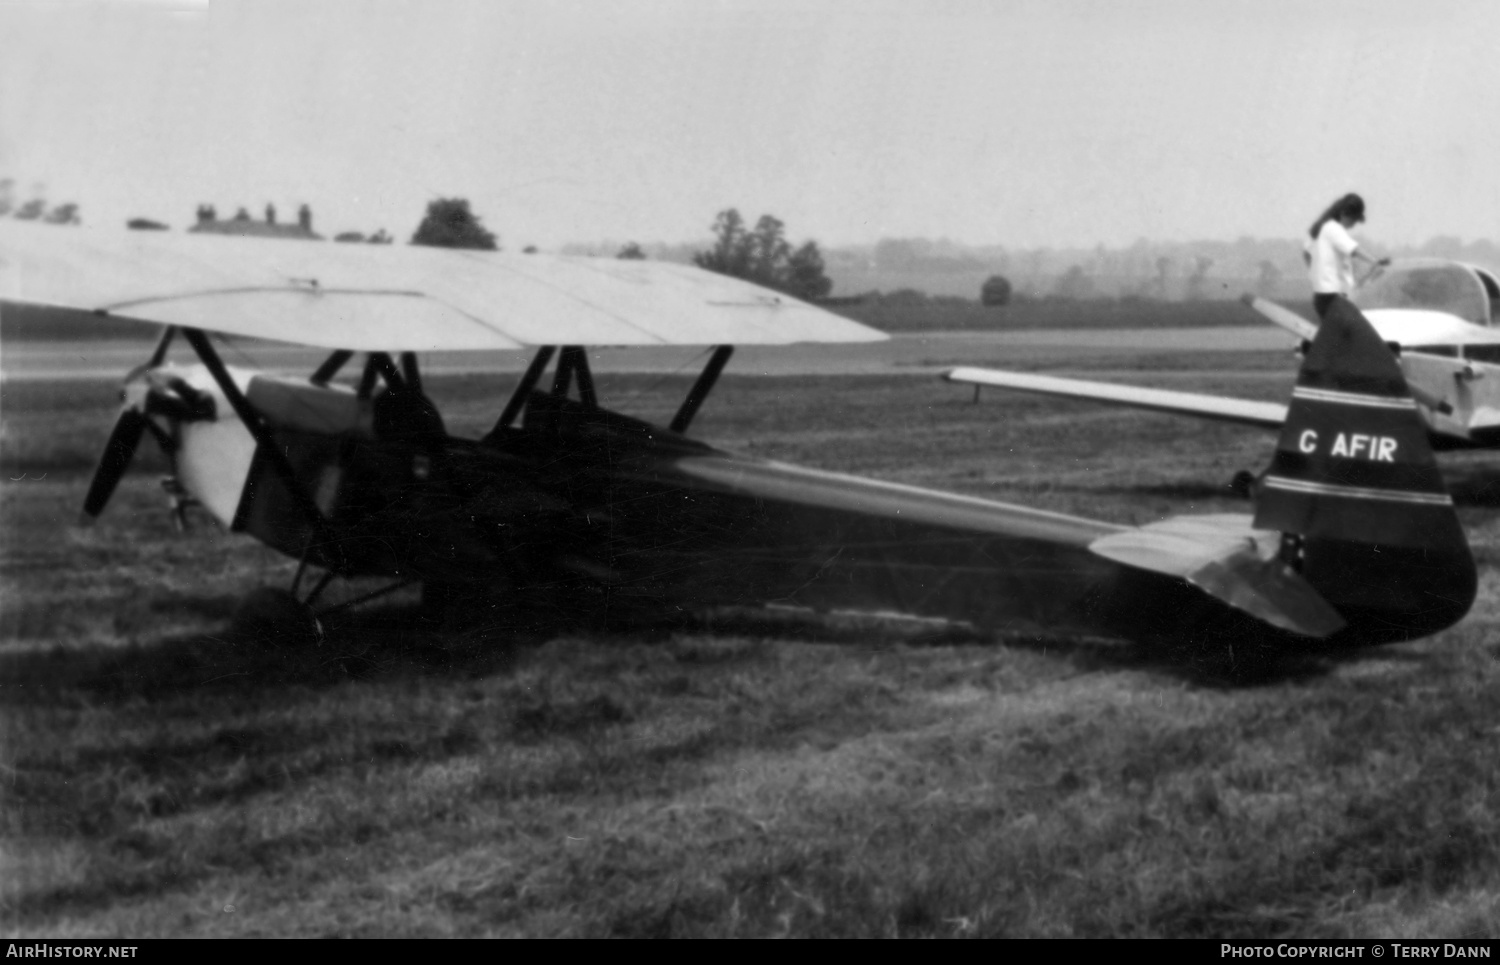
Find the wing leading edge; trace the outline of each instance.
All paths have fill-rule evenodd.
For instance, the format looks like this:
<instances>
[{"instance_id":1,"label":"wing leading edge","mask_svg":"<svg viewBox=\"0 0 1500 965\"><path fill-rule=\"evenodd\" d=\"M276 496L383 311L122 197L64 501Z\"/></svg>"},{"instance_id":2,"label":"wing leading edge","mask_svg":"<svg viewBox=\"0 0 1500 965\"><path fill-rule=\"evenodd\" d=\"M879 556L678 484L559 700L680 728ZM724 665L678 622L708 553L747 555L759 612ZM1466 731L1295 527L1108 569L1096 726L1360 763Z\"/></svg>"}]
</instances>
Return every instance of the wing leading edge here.
<instances>
[{"instance_id":1,"label":"wing leading edge","mask_svg":"<svg viewBox=\"0 0 1500 965\"><path fill-rule=\"evenodd\" d=\"M1284 404L1041 375L961 366L944 374L947 381L1003 388L1046 395L1096 401L1130 407L1237 423L1266 428L1280 428L1285 420L1288 407Z\"/></svg>"},{"instance_id":2,"label":"wing leading edge","mask_svg":"<svg viewBox=\"0 0 1500 965\"><path fill-rule=\"evenodd\" d=\"M688 266L656 262L451 250L402 245L378 246L47 226L0 220L0 304L46 306L325 348L364 351L465 351L563 344L605 346L764 345L882 341L886 334L760 286Z\"/></svg>"}]
</instances>

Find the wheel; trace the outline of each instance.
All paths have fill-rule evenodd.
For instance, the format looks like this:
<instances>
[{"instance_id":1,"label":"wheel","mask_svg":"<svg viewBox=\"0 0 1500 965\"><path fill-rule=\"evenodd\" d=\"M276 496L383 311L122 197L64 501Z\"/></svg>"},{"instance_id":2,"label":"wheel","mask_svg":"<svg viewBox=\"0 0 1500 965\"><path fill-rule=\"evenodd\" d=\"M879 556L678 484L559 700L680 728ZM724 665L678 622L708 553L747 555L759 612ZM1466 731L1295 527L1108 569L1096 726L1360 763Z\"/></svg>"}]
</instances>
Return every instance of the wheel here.
<instances>
[{"instance_id":1,"label":"wheel","mask_svg":"<svg viewBox=\"0 0 1500 965\"><path fill-rule=\"evenodd\" d=\"M283 649L316 644L323 638L323 629L313 610L287 590L267 587L258 589L248 594L235 610L230 622L231 635L240 643L272 649Z\"/></svg>"}]
</instances>

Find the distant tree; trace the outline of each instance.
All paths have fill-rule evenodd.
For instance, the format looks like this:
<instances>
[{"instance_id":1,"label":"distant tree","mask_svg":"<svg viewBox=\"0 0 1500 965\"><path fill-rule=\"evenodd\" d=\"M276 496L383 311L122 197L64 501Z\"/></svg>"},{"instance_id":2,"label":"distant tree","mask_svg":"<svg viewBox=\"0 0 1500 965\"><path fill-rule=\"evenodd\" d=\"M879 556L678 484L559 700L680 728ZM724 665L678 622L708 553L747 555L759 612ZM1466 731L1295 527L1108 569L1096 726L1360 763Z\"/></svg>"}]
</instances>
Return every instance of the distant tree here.
<instances>
[{"instance_id":1,"label":"distant tree","mask_svg":"<svg viewBox=\"0 0 1500 965\"><path fill-rule=\"evenodd\" d=\"M1184 296L1185 300L1200 300L1208 297L1207 273L1216 261L1212 258L1197 255L1194 259L1194 271L1187 280Z\"/></svg>"},{"instance_id":2,"label":"distant tree","mask_svg":"<svg viewBox=\"0 0 1500 965\"><path fill-rule=\"evenodd\" d=\"M498 250L497 240L494 234L484 229L478 217L472 213L467 199L449 198L435 200L429 203L426 214L411 239L411 244L441 247Z\"/></svg>"},{"instance_id":3,"label":"distant tree","mask_svg":"<svg viewBox=\"0 0 1500 965\"><path fill-rule=\"evenodd\" d=\"M791 254L791 248L784 236L784 222L770 215L762 215L757 222L755 230L746 236L749 258L749 278L769 287L777 288L785 265Z\"/></svg>"},{"instance_id":4,"label":"distant tree","mask_svg":"<svg viewBox=\"0 0 1500 965\"><path fill-rule=\"evenodd\" d=\"M918 250L918 242L907 239L882 238L874 245L873 256L875 265L879 271L903 272L909 271L920 261L921 255Z\"/></svg>"},{"instance_id":5,"label":"distant tree","mask_svg":"<svg viewBox=\"0 0 1500 965\"><path fill-rule=\"evenodd\" d=\"M132 218L126 222L127 228L131 230L168 230L168 225L146 218Z\"/></svg>"},{"instance_id":6,"label":"distant tree","mask_svg":"<svg viewBox=\"0 0 1500 965\"><path fill-rule=\"evenodd\" d=\"M1069 267L1065 273L1058 279L1053 294L1058 298L1066 300L1082 300L1090 298L1095 294L1094 284L1081 265L1076 264Z\"/></svg>"},{"instance_id":7,"label":"distant tree","mask_svg":"<svg viewBox=\"0 0 1500 965\"><path fill-rule=\"evenodd\" d=\"M981 290L981 303L986 306L998 307L1007 305L1010 301L1012 293L1012 286L1009 280L1001 275L991 275L983 284Z\"/></svg>"},{"instance_id":8,"label":"distant tree","mask_svg":"<svg viewBox=\"0 0 1500 965\"><path fill-rule=\"evenodd\" d=\"M647 256L645 252L638 243L632 241L625 244L619 251L616 256L619 260L646 260Z\"/></svg>"},{"instance_id":9,"label":"distant tree","mask_svg":"<svg viewBox=\"0 0 1500 965\"><path fill-rule=\"evenodd\" d=\"M78 211L79 205L71 202L57 206L45 215L43 219L46 223L64 225L77 225L82 223Z\"/></svg>"},{"instance_id":10,"label":"distant tree","mask_svg":"<svg viewBox=\"0 0 1500 965\"><path fill-rule=\"evenodd\" d=\"M45 202L40 199L33 199L20 206L15 212L14 217L20 220L37 220L42 216L45 210Z\"/></svg>"},{"instance_id":11,"label":"distant tree","mask_svg":"<svg viewBox=\"0 0 1500 965\"><path fill-rule=\"evenodd\" d=\"M785 238L785 224L774 216L762 215L753 231L748 229L737 209L720 211L713 227L715 242L710 250L695 254L694 263L707 270L744 279L804 299L822 298L831 290L832 282L827 278L823 259L815 243L810 241L794 251Z\"/></svg>"},{"instance_id":12,"label":"distant tree","mask_svg":"<svg viewBox=\"0 0 1500 965\"><path fill-rule=\"evenodd\" d=\"M362 232L354 231L347 231L336 234L333 240L340 243L363 243L366 239Z\"/></svg>"},{"instance_id":13,"label":"distant tree","mask_svg":"<svg viewBox=\"0 0 1500 965\"><path fill-rule=\"evenodd\" d=\"M393 239L383 227L371 235L366 240L368 244L389 244L393 243Z\"/></svg>"},{"instance_id":14,"label":"distant tree","mask_svg":"<svg viewBox=\"0 0 1500 965\"><path fill-rule=\"evenodd\" d=\"M925 239L896 239L884 238L875 243L873 256L876 268L882 272L918 272L926 274L944 274L971 271L985 264L960 247L946 240L935 242Z\"/></svg>"},{"instance_id":15,"label":"distant tree","mask_svg":"<svg viewBox=\"0 0 1500 965\"><path fill-rule=\"evenodd\" d=\"M528 245L523 248L522 252L525 254L533 254L538 253L538 248L534 245Z\"/></svg>"},{"instance_id":16,"label":"distant tree","mask_svg":"<svg viewBox=\"0 0 1500 965\"><path fill-rule=\"evenodd\" d=\"M927 293L921 290L907 287L879 295L878 301L883 304L909 306L926 304L929 300Z\"/></svg>"},{"instance_id":17,"label":"distant tree","mask_svg":"<svg viewBox=\"0 0 1500 965\"><path fill-rule=\"evenodd\" d=\"M1159 256L1155 262L1156 274L1153 286L1153 291L1156 298L1163 300L1167 299L1168 276L1172 266L1172 260L1165 256Z\"/></svg>"},{"instance_id":18,"label":"distant tree","mask_svg":"<svg viewBox=\"0 0 1500 965\"><path fill-rule=\"evenodd\" d=\"M1273 262L1267 259L1260 261L1258 268L1259 272L1256 285L1258 293L1270 298L1276 294L1283 275L1281 269Z\"/></svg>"},{"instance_id":19,"label":"distant tree","mask_svg":"<svg viewBox=\"0 0 1500 965\"><path fill-rule=\"evenodd\" d=\"M827 277L825 263L815 242L808 241L789 256L786 272L786 291L793 296L806 300L816 300L826 297L832 289L832 281Z\"/></svg>"},{"instance_id":20,"label":"distant tree","mask_svg":"<svg viewBox=\"0 0 1500 965\"><path fill-rule=\"evenodd\" d=\"M694 261L699 267L719 273L744 278L750 278L750 241L742 218L736 209L726 209L718 214L712 230L715 238L714 246L708 251L695 254Z\"/></svg>"}]
</instances>

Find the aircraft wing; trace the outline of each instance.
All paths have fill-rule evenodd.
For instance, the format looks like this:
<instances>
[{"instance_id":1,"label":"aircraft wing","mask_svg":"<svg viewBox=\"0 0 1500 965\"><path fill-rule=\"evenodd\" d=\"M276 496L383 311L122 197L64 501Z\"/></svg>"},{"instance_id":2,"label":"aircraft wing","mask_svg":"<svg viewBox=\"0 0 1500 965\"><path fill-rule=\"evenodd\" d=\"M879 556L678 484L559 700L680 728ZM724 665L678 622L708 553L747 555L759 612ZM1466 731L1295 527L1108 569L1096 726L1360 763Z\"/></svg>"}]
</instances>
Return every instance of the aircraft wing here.
<instances>
[{"instance_id":1,"label":"aircraft wing","mask_svg":"<svg viewBox=\"0 0 1500 965\"><path fill-rule=\"evenodd\" d=\"M1186 580L1208 593L1277 627L1312 637L1325 637L1346 626L1346 621L1326 600L1278 559L1282 533L1254 528L1249 516L1220 514L1192 517L1175 517L1098 538L1090 546L1091 551L1108 559Z\"/></svg>"},{"instance_id":2,"label":"aircraft wing","mask_svg":"<svg viewBox=\"0 0 1500 965\"><path fill-rule=\"evenodd\" d=\"M1261 297L1246 295L1241 299L1246 305L1274 324L1286 330L1302 340L1311 341L1315 336L1318 329L1317 323L1310 321L1281 305Z\"/></svg>"},{"instance_id":3,"label":"aircraft wing","mask_svg":"<svg viewBox=\"0 0 1500 965\"><path fill-rule=\"evenodd\" d=\"M599 346L752 345L881 341L886 334L758 285L684 265L645 261L446 249L405 245L361 245L157 231L115 231L0 220L0 308L30 307L73 310L325 348L364 351L483 350L566 344Z\"/></svg>"},{"instance_id":4,"label":"aircraft wing","mask_svg":"<svg viewBox=\"0 0 1500 965\"><path fill-rule=\"evenodd\" d=\"M1364 310L1366 317L1384 341L1397 343L1407 350L1421 351L1423 346L1500 345L1500 331L1472 323L1448 312L1422 308L1403 307L1399 308L1373 308ZM1311 341L1319 326L1281 305L1263 298L1246 295L1242 301L1267 320L1305 341Z\"/></svg>"},{"instance_id":5,"label":"aircraft wing","mask_svg":"<svg viewBox=\"0 0 1500 965\"><path fill-rule=\"evenodd\" d=\"M1280 428L1285 421L1287 406L1283 404L1227 397L1097 382L1050 376L961 366L946 373L943 378L953 381L1077 399L1085 399L1125 406L1269 428Z\"/></svg>"}]
</instances>

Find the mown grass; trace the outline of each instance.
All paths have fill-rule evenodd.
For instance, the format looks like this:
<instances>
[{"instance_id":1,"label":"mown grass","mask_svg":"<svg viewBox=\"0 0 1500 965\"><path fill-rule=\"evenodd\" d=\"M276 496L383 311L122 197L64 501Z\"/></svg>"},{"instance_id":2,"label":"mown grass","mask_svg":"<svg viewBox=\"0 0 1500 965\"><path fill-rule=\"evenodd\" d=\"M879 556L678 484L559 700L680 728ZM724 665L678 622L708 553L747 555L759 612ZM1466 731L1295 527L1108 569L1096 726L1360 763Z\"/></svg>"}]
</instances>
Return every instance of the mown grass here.
<instances>
[{"instance_id":1,"label":"mown grass","mask_svg":"<svg viewBox=\"0 0 1500 965\"><path fill-rule=\"evenodd\" d=\"M1045 300L1020 301L1004 306L983 306L976 302L936 302L901 304L875 300L831 307L836 312L888 332L914 332L935 330L1060 329L1121 328L1176 328L1180 327L1266 325L1264 319L1236 299L1177 302L1142 300L1112 300L1090 301ZM1300 304L1291 306L1296 310L1304 310Z\"/></svg>"},{"instance_id":2,"label":"mown grass","mask_svg":"<svg viewBox=\"0 0 1500 965\"><path fill-rule=\"evenodd\" d=\"M0 915L7 932L29 935L1210 936L1494 936L1500 917L1497 589L1500 531L1485 458L1445 461L1483 569L1480 601L1465 624L1429 641L1350 654L1294 654L1249 684L1113 640L979 637L875 618L732 612L628 631L536 623L502 605L479 629L431 630L405 599L350 614L320 646L289 654L235 644L223 630L237 599L254 586L286 580L292 565L242 539L205 527L174 536L149 471L129 477L102 522L85 530L70 526L112 405L40 390L18 432L7 407L0 659L3 732ZM968 389L913 376L725 380L695 428L705 438L762 455L1125 521L1240 508L1223 485L1236 469L1262 464L1273 440L1252 431L996 393L973 406ZM1205 357L1156 374L1176 387L1214 389L1216 365L1244 373L1245 394L1276 398L1291 371ZM453 379L432 387L459 432L485 426L493 407L477 381ZM636 375L600 383L606 397L635 394L628 411L661 418L676 402ZM99 419L91 440L47 431Z\"/></svg>"}]
</instances>

